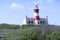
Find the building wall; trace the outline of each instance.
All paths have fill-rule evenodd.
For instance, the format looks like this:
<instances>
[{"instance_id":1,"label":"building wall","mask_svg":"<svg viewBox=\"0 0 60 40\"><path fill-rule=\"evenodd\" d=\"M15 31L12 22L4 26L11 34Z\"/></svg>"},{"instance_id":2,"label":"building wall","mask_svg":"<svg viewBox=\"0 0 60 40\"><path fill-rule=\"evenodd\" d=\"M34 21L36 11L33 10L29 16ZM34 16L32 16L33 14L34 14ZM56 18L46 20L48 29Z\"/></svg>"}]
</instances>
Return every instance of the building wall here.
<instances>
[{"instance_id":1,"label":"building wall","mask_svg":"<svg viewBox=\"0 0 60 40\"><path fill-rule=\"evenodd\" d=\"M31 24L34 25L35 23L34 19L32 18L27 18L27 22L26 20L27 24Z\"/></svg>"},{"instance_id":2,"label":"building wall","mask_svg":"<svg viewBox=\"0 0 60 40\"><path fill-rule=\"evenodd\" d=\"M25 18L23 24L26 25L35 25L35 22L34 18ZM48 25L48 20L45 18L40 18L40 20L38 20L38 25L39 25L43 24Z\"/></svg>"}]
</instances>

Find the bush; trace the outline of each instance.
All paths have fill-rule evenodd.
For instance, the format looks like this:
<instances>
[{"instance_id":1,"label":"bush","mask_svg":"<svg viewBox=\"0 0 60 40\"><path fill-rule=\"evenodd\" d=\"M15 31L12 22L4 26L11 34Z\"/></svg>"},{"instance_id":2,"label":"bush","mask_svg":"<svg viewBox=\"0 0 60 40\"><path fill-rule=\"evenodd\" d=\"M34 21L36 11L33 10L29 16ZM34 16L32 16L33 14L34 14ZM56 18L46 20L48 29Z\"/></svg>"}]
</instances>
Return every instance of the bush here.
<instances>
[{"instance_id":1,"label":"bush","mask_svg":"<svg viewBox=\"0 0 60 40\"><path fill-rule=\"evenodd\" d=\"M6 35L2 38L4 38L4 40L44 40L45 36L40 34L40 30L36 27L36 29L32 27L33 28L29 28L18 30L14 31L16 32L11 32L10 34Z\"/></svg>"}]
</instances>

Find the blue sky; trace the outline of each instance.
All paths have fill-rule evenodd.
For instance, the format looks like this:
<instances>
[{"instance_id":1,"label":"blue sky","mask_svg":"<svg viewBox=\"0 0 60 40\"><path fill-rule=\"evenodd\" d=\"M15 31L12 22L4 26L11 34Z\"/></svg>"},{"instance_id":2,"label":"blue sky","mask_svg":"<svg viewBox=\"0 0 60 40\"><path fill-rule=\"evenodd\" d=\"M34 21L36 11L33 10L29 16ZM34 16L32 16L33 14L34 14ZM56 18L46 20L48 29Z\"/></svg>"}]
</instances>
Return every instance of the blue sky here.
<instances>
[{"instance_id":1,"label":"blue sky","mask_svg":"<svg viewBox=\"0 0 60 40\"><path fill-rule=\"evenodd\" d=\"M49 24L51 24L60 25L60 0L0 0L0 23L4 23L13 24L22 24L23 21L26 14L28 17L34 17L34 13L33 8L34 10L34 4L35 2L39 4L38 5L40 10L39 16L43 18L46 18L44 17L48 16L48 20Z\"/></svg>"}]
</instances>

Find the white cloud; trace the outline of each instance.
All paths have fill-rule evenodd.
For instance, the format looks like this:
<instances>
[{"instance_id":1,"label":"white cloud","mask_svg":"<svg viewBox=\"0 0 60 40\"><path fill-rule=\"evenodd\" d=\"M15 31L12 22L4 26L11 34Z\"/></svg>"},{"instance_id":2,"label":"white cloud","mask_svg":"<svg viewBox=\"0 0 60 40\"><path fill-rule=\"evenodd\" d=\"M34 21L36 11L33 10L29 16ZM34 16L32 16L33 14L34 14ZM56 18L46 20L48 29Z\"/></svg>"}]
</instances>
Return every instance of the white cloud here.
<instances>
[{"instance_id":1,"label":"white cloud","mask_svg":"<svg viewBox=\"0 0 60 40\"><path fill-rule=\"evenodd\" d=\"M14 9L17 10L15 9L20 9L24 8L24 6L20 4L14 3L13 2L10 6L10 8Z\"/></svg>"}]
</instances>

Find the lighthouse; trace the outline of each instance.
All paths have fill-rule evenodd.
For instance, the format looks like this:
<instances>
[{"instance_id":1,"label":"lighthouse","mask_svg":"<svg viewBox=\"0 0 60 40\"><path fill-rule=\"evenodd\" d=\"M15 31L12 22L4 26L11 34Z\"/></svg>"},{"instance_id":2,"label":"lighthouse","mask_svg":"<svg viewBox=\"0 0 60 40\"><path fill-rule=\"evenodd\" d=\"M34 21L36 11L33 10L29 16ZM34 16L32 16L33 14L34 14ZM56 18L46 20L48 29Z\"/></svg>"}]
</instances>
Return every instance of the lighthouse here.
<instances>
[{"instance_id":1,"label":"lighthouse","mask_svg":"<svg viewBox=\"0 0 60 40\"><path fill-rule=\"evenodd\" d=\"M38 5L39 4L35 3L33 11L34 11L34 17L30 18L26 15L24 21L23 20L23 25L48 25L48 17L43 18L39 17L39 10ZM28 10L27 9L27 11L28 11ZM29 15L30 15L30 14L29 13Z\"/></svg>"},{"instance_id":2,"label":"lighthouse","mask_svg":"<svg viewBox=\"0 0 60 40\"><path fill-rule=\"evenodd\" d=\"M34 18L36 26L38 24L39 24L40 17L39 16L39 9L37 3L35 3L34 12Z\"/></svg>"}]
</instances>

